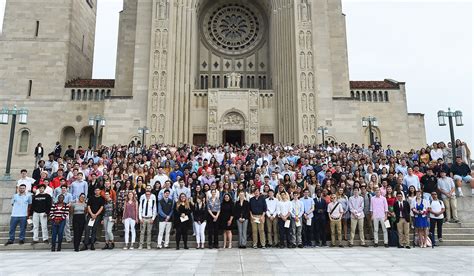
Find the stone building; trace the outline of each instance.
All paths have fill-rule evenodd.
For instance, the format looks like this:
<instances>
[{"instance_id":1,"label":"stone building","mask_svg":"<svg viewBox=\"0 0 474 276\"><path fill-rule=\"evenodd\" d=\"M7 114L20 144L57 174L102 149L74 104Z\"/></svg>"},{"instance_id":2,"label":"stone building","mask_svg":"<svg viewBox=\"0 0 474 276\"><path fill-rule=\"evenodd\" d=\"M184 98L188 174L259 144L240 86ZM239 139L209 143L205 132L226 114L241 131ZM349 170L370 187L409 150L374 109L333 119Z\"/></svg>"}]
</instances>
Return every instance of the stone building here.
<instances>
[{"instance_id":1,"label":"stone building","mask_svg":"<svg viewBox=\"0 0 474 276\"><path fill-rule=\"evenodd\" d=\"M24 162L29 162L36 143L41 142L50 150L56 141L61 141L63 145L88 146L93 143L94 128L88 125L88 117L99 114L106 118L106 126L99 129L99 142L105 144L124 143L141 139L136 130L146 125L150 130L145 143L204 143L215 144L225 142L254 143L262 142L305 143L322 143L316 129L321 125L328 128L327 140L369 144L369 132L362 124L362 116L375 116L379 124L373 128L374 135L383 144L403 149L423 146L426 141L423 114L407 113L405 83L388 79L381 81L349 81L345 18L339 0L125 0L120 17L116 72L115 80L92 80L97 0L45 0L39 1L7 0L3 30L0 40L0 100L3 105L24 107L29 110L29 123L17 127L14 146L14 164L18 167ZM9 128L3 125L0 129L0 167L4 166Z\"/></svg>"}]
</instances>

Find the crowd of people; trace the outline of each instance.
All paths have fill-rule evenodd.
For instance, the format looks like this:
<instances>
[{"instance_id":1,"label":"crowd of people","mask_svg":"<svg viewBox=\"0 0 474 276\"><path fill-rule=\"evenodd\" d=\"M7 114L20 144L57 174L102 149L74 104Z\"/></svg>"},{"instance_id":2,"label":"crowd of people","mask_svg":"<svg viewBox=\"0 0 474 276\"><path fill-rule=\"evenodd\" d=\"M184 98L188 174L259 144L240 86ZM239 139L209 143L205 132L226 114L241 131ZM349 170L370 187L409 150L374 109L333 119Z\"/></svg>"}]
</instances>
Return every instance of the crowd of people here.
<instances>
[{"instance_id":1,"label":"crowd of people","mask_svg":"<svg viewBox=\"0 0 474 276\"><path fill-rule=\"evenodd\" d=\"M265 248L269 247L292 248L335 246L344 247L342 240L348 241L349 248L355 245L357 231L359 245L367 247L370 239L375 247L379 246L379 230L383 231L383 247L411 248L412 240L422 248L442 241L442 223L458 223L456 197L463 196L461 185L470 185L474 196L473 172L470 167L470 151L466 144L458 140L454 149L456 158L452 160L452 147L441 142L418 150L403 152L376 144L370 146L330 142L324 145L260 145L180 146L154 145L146 147L133 143L126 145L101 146L96 150L69 147L63 155L58 141L47 160L43 160L44 148L39 144L35 151L37 166L29 178L27 170L22 170L17 183L17 192L13 195L9 239L5 245L14 244L16 227L20 225L19 244L25 243L25 230L28 224L33 224L33 245L40 242L39 232L41 228L42 242L51 244L51 251L60 251L64 236L67 242L73 242L75 251L95 250L99 229L104 230L105 242L103 249L114 249L119 225L123 225L125 250L152 248L152 236L157 235L157 249L169 248L171 232L175 231L176 249L188 249L188 238L192 232L197 249L212 248L232 248L233 233L238 233L238 248ZM409 237L410 229L415 229L416 239ZM53 229L50 243L48 225ZM138 245L136 238L137 228L140 234ZM251 244L246 240L251 232Z\"/></svg>"}]
</instances>

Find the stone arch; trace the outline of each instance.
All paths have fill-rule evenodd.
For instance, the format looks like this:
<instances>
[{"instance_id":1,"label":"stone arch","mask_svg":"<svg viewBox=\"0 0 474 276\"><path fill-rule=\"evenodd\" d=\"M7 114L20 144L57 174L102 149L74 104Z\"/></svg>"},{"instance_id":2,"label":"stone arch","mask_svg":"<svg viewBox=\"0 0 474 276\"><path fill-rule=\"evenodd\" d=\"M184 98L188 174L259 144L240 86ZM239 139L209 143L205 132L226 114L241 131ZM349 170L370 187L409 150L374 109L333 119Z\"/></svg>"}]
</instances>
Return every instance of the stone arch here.
<instances>
[{"instance_id":1,"label":"stone arch","mask_svg":"<svg viewBox=\"0 0 474 276\"><path fill-rule=\"evenodd\" d=\"M79 140L79 145L83 147L84 148L86 148L93 145L94 133L94 129L90 126L86 126L81 129Z\"/></svg>"},{"instance_id":2,"label":"stone arch","mask_svg":"<svg viewBox=\"0 0 474 276\"><path fill-rule=\"evenodd\" d=\"M243 112L237 109L233 108L231 109L226 111L221 117L220 122L223 129L245 130L248 121L247 118Z\"/></svg>"},{"instance_id":3,"label":"stone arch","mask_svg":"<svg viewBox=\"0 0 474 276\"><path fill-rule=\"evenodd\" d=\"M61 134L60 141L64 148L65 148L69 145L71 145L74 147L75 147L76 139L76 132L74 127L70 126L66 126L62 129Z\"/></svg>"},{"instance_id":4,"label":"stone arch","mask_svg":"<svg viewBox=\"0 0 474 276\"><path fill-rule=\"evenodd\" d=\"M372 126L372 130L374 141L376 140L377 137L378 142L382 143L382 137L380 128L375 126ZM364 143L368 145L370 145L370 138L369 127L366 127L364 131Z\"/></svg>"}]
</instances>

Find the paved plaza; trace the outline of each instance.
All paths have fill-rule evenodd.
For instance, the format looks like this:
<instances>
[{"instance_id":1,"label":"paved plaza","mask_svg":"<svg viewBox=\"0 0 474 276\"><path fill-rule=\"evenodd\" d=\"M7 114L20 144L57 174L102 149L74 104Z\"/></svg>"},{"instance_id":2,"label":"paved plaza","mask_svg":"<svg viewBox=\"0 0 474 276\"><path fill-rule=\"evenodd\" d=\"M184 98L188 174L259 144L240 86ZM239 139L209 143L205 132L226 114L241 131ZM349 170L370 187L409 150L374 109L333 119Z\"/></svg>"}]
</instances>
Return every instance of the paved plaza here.
<instances>
[{"instance_id":1,"label":"paved plaza","mask_svg":"<svg viewBox=\"0 0 474 276\"><path fill-rule=\"evenodd\" d=\"M53 253L46 251L6 251L0 252L0 275L84 275L85 271L89 275L161 275L165 274L186 275L306 275L439 275L473 275L474 247L439 247L435 249L417 249L351 248L338 249L326 248L287 250L274 249L260 250L249 249L205 250L143 250L125 251L120 249L111 251L89 251L76 253L71 251L66 251Z\"/></svg>"}]
</instances>

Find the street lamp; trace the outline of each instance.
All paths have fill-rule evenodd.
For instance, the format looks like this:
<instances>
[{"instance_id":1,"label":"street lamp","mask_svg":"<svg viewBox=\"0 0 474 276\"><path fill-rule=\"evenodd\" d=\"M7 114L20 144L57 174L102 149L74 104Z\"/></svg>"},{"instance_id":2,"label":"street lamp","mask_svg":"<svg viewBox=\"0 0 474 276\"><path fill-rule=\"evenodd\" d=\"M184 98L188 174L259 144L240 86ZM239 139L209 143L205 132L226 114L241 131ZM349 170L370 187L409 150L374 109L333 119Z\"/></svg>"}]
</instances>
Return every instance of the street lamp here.
<instances>
[{"instance_id":1,"label":"street lamp","mask_svg":"<svg viewBox=\"0 0 474 276\"><path fill-rule=\"evenodd\" d=\"M9 141L9 146L8 150L6 167L5 174L3 178L5 180L11 180L11 163L13 146L17 114L19 117L18 124L27 124L28 112L25 108L17 109L17 105L14 105L13 109L9 109L5 107L0 111L0 124L8 124L10 114L12 116L12 120Z\"/></svg>"},{"instance_id":2,"label":"street lamp","mask_svg":"<svg viewBox=\"0 0 474 276\"><path fill-rule=\"evenodd\" d=\"M145 135L150 133L150 129L148 127L144 126L145 127L139 127L138 130L138 134L141 134L142 136L142 147L146 146L145 145Z\"/></svg>"},{"instance_id":3,"label":"street lamp","mask_svg":"<svg viewBox=\"0 0 474 276\"><path fill-rule=\"evenodd\" d=\"M443 111L442 110L438 111L438 120L439 126L446 126L446 123L445 118L448 118L449 126L450 130L450 134L452 149L452 155L453 163L455 162L456 156L456 149L454 133L453 118L454 116L455 120L456 126L463 126L462 117L462 113L463 112L459 111L452 112L450 108L449 107L447 112Z\"/></svg>"},{"instance_id":4,"label":"street lamp","mask_svg":"<svg viewBox=\"0 0 474 276\"><path fill-rule=\"evenodd\" d=\"M94 150L96 150L98 142L99 132L99 127L101 128L105 127L106 123L106 122L105 118L101 115L98 115L94 116L90 116L89 119L89 126L90 126L94 127L95 125L94 137L93 146Z\"/></svg>"},{"instance_id":5,"label":"street lamp","mask_svg":"<svg viewBox=\"0 0 474 276\"><path fill-rule=\"evenodd\" d=\"M378 121L376 117L370 116L368 117L363 117L362 120L362 126L364 127L368 127L369 129L369 139L370 145L373 145L374 143L374 139L372 129L373 126L377 127L378 125Z\"/></svg>"},{"instance_id":6,"label":"street lamp","mask_svg":"<svg viewBox=\"0 0 474 276\"><path fill-rule=\"evenodd\" d=\"M322 135L322 143L324 146L325 142L325 135L329 134L328 133L328 128L323 126L321 126L317 128L317 133Z\"/></svg>"}]
</instances>

